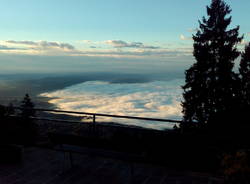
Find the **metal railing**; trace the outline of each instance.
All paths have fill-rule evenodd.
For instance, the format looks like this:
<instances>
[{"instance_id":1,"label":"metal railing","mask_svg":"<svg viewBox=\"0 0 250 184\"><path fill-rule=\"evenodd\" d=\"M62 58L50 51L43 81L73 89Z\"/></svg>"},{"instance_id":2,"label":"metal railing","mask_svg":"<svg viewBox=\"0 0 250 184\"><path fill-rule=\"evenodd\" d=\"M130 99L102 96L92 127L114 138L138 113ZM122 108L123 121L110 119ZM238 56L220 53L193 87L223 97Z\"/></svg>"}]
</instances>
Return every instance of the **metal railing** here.
<instances>
[{"instance_id":1,"label":"metal railing","mask_svg":"<svg viewBox=\"0 0 250 184\"><path fill-rule=\"evenodd\" d=\"M72 114L85 115L92 116L93 124L96 124L96 119L98 116L101 117L110 117L115 118L132 119L138 120L153 121L165 122L169 123L178 124L182 123L182 121L178 120L167 119L155 118L140 117L134 116L116 115L108 114L96 113L84 112L68 111L60 110L56 110L40 108L35 108L34 110L38 112L48 112L57 113L68 114ZM44 118L40 118L36 117L36 119L44 120L55 121L69 122L73 122L74 121L60 120ZM22 110L22 108L20 107L13 107L16 109Z\"/></svg>"}]
</instances>

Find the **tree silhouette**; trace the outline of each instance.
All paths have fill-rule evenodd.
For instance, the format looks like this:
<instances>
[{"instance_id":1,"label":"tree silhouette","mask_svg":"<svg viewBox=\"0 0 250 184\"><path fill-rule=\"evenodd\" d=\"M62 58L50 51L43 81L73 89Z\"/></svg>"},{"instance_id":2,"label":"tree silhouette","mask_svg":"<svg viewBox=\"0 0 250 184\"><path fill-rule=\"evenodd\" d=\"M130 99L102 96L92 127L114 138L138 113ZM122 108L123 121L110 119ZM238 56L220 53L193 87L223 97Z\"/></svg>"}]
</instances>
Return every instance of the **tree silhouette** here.
<instances>
[{"instance_id":1,"label":"tree silhouette","mask_svg":"<svg viewBox=\"0 0 250 184\"><path fill-rule=\"evenodd\" d=\"M15 114L15 110L12 103L11 103L7 106L0 105L0 119L2 119L11 115L14 115Z\"/></svg>"},{"instance_id":2,"label":"tree silhouette","mask_svg":"<svg viewBox=\"0 0 250 184\"><path fill-rule=\"evenodd\" d=\"M250 105L250 43L245 47L245 51L242 54L241 63L240 61L240 66L239 70L241 79L241 83L242 99L244 104L249 107Z\"/></svg>"},{"instance_id":3,"label":"tree silhouette","mask_svg":"<svg viewBox=\"0 0 250 184\"><path fill-rule=\"evenodd\" d=\"M186 83L183 87L184 91L183 95L184 99L182 103L184 116L184 121L187 126L187 122L199 122L199 124L205 124L212 121L217 116L228 112L233 105L236 96L235 85L237 82L237 76L233 71L234 61L240 54L235 46L243 39L238 35L239 26L233 29L227 30L228 27L231 22L231 16L228 17L231 11L230 7L222 0L212 0L211 5L207 7L207 12L208 18L203 17L202 21L199 21L199 29L195 35L193 35L194 44L193 45L194 49L193 54L196 60L196 61L186 72Z\"/></svg>"},{"instance_id":4,"label":"tree silhouette","mask_svg":"<svg viewBox=\"0 0 250 184\"><path fill-rule=\"evenodd\" d=\"M28 94L27 93L21 103L21 113L20 115L25 118L29 118L30 117L35 116L34 104L33 103L30 98Z\"/></svg>"},{"instance_id":5,"label":"tree silhouette","mask_svg":"<svg viewBox=\"0 0 250 184\"><path fill-rule=\"evenodd\" d=\"M20 120L20 124L22 128L22 135L20 139L22 139L23 144L33 144L36 140L38 132L37 125L33 120L34 119L30 118L35 116L35 108L34 110L35 105L34 104L31 100L28 94L27 93L21 103L21 111L20 116L21 116Z\"/></svg>"}]
</instances>

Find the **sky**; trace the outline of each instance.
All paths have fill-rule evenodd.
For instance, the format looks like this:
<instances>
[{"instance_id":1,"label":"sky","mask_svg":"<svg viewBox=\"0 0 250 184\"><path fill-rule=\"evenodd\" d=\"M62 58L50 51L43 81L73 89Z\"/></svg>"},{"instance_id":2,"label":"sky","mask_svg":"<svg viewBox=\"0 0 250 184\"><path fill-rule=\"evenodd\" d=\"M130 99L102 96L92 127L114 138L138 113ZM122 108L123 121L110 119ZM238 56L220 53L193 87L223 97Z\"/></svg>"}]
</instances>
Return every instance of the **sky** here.
<instances>
[{"instance_id":1,"label":"sky","mask_svg":"<svg viewBox=\"0 0 250 184\"><path fill-rule=\"evenodd\" d=\"M117 0L45 0L40 1L34 0L0 0L0 20L1 24L0 33L0 72L30 71L49 70L58 70L58 66L50 67L51 62L62 63L63 71L67 68L67 63L73 65L71 61L73 57L77 57L77 63L74 68L78 70L81 63L85 63L91 60L92 64L98 64L108 62L112 65L124 61L124 63L136 61L140 63L144 62L148 63L163 62L169 63L174 62L178 68L180 65L185 66L193 61L192 54L192 42L191 37L195 32L198 27L198 20L202 18L206 13L206 7L211 1L209 0ZM250 26L249 22L250 18L249 10L250 4L250 0L226 0L233 10L231 14L233 18L232 27L240 24L240 33L245 35L244 40L246 42L250 40Z\"/></svg>"}]
</instances>

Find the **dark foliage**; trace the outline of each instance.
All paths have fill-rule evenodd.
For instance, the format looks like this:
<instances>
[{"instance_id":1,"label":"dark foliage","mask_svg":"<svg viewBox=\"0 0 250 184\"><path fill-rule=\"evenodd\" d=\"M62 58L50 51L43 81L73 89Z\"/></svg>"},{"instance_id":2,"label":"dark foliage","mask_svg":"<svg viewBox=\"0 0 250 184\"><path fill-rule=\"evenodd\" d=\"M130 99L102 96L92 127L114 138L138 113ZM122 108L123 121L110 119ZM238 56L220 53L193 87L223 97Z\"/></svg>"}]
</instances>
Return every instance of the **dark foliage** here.
<instances>
[{"instance_id":1,"label":"dark foliage","mask_svg":"<svg viewBox=\"0 0 250 184\"><path fill-rule=\"evenodd\" d=\"M212 0L211 5L207 9L208 18L203 17L202 21L199 21L200 27L196 35L193 35L194 45L194 50L193 54L196 60L196 62L186 72L186 84L183 86L184 92L183 96L184 100L182 104L184 116L184 126L190 124L194 126L205 124L212 122L217 118L226 114L232 110L237 101L237 91L238 77L233 71L234 61L240 54L236 47L237 45L243 38L238 35L239 26L233 29L227 30L228 27L231 22L231 17L228 17L231 11L230 7L222 0ZM190 122L198 122L196 123L188 123Z\"/></svg>"},{"instance_id":2,"label":"dark foliage","mask_svg":"<svg viewBox=\"0 0 250 184\"><path fill-rule=\"evenodd\" d=\"M22 102L21 103L21 108L22 108L20 113L15 113L15 110L12 104L6 107L7 106L0 106L0 143L5 144L23 144L27 145L32 144L36 141L35 140L37 133L37 128L35 122L30 118L34 116L35 116L34 104L33 103L30 98L28 94L26 94ZM16 115L18 114L20 116L10 116L12 115Z\"/></svg>"},{"instance_id":3,"label":"dark foliage","mask_svg":"<svg viewBox=\"0 0 250 184\"><path fill-rule=\"evenodd\" d=\"M24 144L32 144L35 142L37 134L37 127L35 123L32 119L32 117L34 117L36 113L34 108L35 106L28 94L26 94L22 102L21 103L21 111L20 115L21 117L20 122L22 126L23 130L23 136Z\"/></svg>"},{"instance_id":4,"label":"dark foliage","mask_svg":"<svg viewBox=\"0 0 250 184\"><path fill-rule=\"evenodd\" d=\"M241 82L241 87L242 97L242 101L245 105L249 107L250 105L250 43L245 47L245 51L243 52L240 64L240 69L239 67Z\"/></svg>"},{"instance_id":5,"label":"dark foliage","mask_svg":"<svg viewBox=\"0 0 250 184\"><path fill-rule=\"evenodd\" d=\"M7 117L11 115L15 114L15 110L12 104L11 103L7 106L4 106L0 105L0 118L2 121Z\"/></svg>"},{"instance_id":6,"label":"dark foliage","mask_svg":"<svg viewBox=\"0 0 250 184\"><path fill-rule=\"evenodd\" d=\"M224 155L222 162L223 173L225 178L225 184L239 184L237 183L244 184L249 184L250 182L250 155L249 151L241 150L235 153L227 154Z\"/></svg>"},{"instance_id":7,"label":"dark foliage","mask_svg":"<svg viewBox=\"0 0 250 184\"><path fill-rule=\"evenodd\" d=\"M20 105L21 109L22 107L20 115L24 118L27 118L35 116L34 104L31 100L28 94L26 94L22 102L21 103L21 107Z\"/></svg>"},{"instance_id":8,"label":"dark foliage","mask_svg":"<svg viewBox=\"0 0 250 184\"><path fill-rule=\"evenodd\" d=\"M19 127L18 125L14 123L13 119L16 119L10 116L15 114L15 111L12 104L9 104L9 106L4 106L0 105L0 143L12 143L16 136L18 127Z\"/></svg>"}]
</instances>

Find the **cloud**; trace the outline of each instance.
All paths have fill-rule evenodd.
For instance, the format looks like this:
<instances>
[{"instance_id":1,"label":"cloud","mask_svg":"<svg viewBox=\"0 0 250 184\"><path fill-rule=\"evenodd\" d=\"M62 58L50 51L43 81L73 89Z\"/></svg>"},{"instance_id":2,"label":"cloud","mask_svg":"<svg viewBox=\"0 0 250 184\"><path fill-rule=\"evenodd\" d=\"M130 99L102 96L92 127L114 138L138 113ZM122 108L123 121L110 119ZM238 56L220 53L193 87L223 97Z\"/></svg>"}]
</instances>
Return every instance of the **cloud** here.
<instances>
[{"instance_id":1,"label":"cloud","mask_svg":"<svg viewBox=\"0 0 250 184\"><path fill-rule=\"evenodd\" d=\"M182 56L191 56L192 54L193 48L191 47L187 47L185 48L165 49L141 49L141 48L130 50L123 50L117 49L119 50L107 49L96 50L90 49L92 50L76 51L71 53L72 55L79 56L89 56L106 57L125 58L157 58L174 58Z\"/></svg>"},{"instance_id":2,"label":"cloud","mask_svg":"<svg viewBox=\"0 0 250 184\"><path fill-rule=\"evenodd\" d=\"M73 50L75 49L73 45L67 43L63 43L53 42L42 41L37 43L39 44L37 45L44 47L55 47L64 49Z\"/></svg>"},{"instance_id":3,"label":"cloud","mask_svg":"<svg viewBox=\"0 0 250 184\"><path fill-rule=\"evenodd\" d=\"M181 110L182 110L180 102L181 102L182 91L181 86L184 81L175 79L170 81L159 81L144 83L134 83L130 84L126 83L112 83L96 81L91 81L74 85L62 90L41 94L41 96L52 97L53 99L49 101L60 109L75 111L90 112L112 114L133 116L161 118L181 119L182 115ZM155 122L132 121L117 119L100 119L98 116L98 121L117 121L122 123L142 126L150 128L162 129L173 126L172 124Z\"/></svg>"},{"instance_id":4,"label":"cloud","mask_svg":"<svg viewBox=\"0 0 250 184\"><path fill-rule=\"evenodd\" d=\"M37 43L32 41L19 41L11 40L7 40L6 43L15 44L29 45L37 45Z\"/></svg>"},{"instance_id":5,"label":"cloud","mask_svg":"<svg viewBox=\"0 0 250 184\"><path fill-rule=\"evenodd\" d=\"M57 48L62 49L73 50L75 49L73 45L66 43L55 42L41 41L33 42L35 41L23 41L7 40L9 41L4 41L9 44L22 45L32 46L34 47L46 49L47 48Z\"/></svg>"},{"instance_id":6,"label":"cloud","mask_svg":"<svg viewBox=\"0 0 250 184\"><path fill-rule=\"evenodd\" d=\"M7 50L7 51L10 50L21 50L19 49L23 50L27 50L23 48L21 48L9 47L4 45L0 45L0 50L4 50L2 51Z\"/></svg>"},{"instance_id":7,"label":"cloud","mask_svg":"<svg viewBox=\"0 0 250 184\"><path fill-rule=\"evenodd\" d=\"M81 42L88 44L92 43L92 41L90 40L82 40Z\"/></svg>"},{"instance_id":8,"label":"cloud","mask_svg":"<svg viewBox=\"0 0 250 184\"><path fill-rule=\"evenodd\" d=\"M145 45L141 42L127 42L120 40L108 40L103 42L105 43L112 46L116 48L137 48L152 49L159 49L160 47L155 46L151 46Z\"/></svg>"},{"instance_id":9,"label":"cloud","mask_svg":"<svg viewBox=\"0 0 250 184\"><path fill-rule=\"evenodd\" d=\"M152 57L163 58L170 58L189 55L192 55L192 48L188 46L187 48L175 48L171 46L171 48L164 48L155 46L147 45L141 42L128 42L120 40L110 40L99 42L87 41L92 44L85 48L81 49L76 48L72 45L68 43L55 42L47 41L28 41L26 40L24 41L8 40L6 41L0 41L1 46L0 51L2 53L20 54L35 55L49 55L72 56L81 56L96 57L131 58L148 58ZM112 48L108 47L102 44L107 44L112 46Z\"/></svg>"},{"instance_id":10,"label":"cloud","mask_svg":"<svg viewBox=\"0 0 250 184\"><path fill-rule=\"evenodd\" d=\"M79 41L75 41L79 43L89 44L87 45L91 44L95 44L100 45L98 44L103 44L103 41L99 41L87 40L81 40Z\"/></svg>"},{"instance_id":11,"label":"cloud","mask_svg":"<svg viewBox=\"0 0 250 184\"><path fill-rule=\"evenodd\" d=\"M193 40L193 38L191 37L187 37L182 34L180 36L181 41L182 40Z\"/></svg>"},{"instance_id":12,"label":"cloud","mask_svg":"<svg viewBox=\"0 0 250 184\"><path fill-rule=\"evenodd\" d=\"M140 42L136 42L128 43L124 41L120 40L108 40L103 43L105 43L113 46L119 48L126 47L130 47L137 48L142 46L143 44Z\"/></svg>"},{"instance_id":13,"label":"cloud","mask_svg":"<svg viewBox=\"0 0 250 184\"><path fill-rule=\"evenodd\" d=\"M77 49L72 45L68 43L59 42L53 41L32 41L26 40L20 41L12 40L9 40L5 41L0 41L0 46L1 44L0 53L17 54L37 55L70 55L73 53L77 52Z\"/></svg>"}]
</instances>

